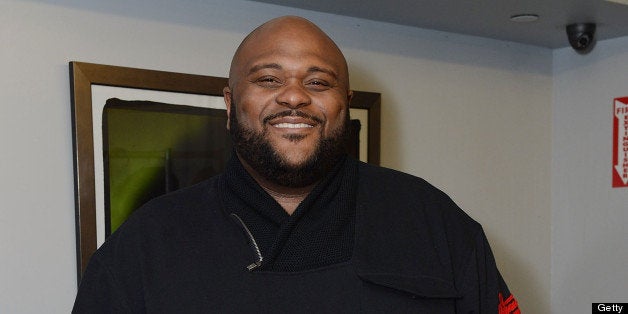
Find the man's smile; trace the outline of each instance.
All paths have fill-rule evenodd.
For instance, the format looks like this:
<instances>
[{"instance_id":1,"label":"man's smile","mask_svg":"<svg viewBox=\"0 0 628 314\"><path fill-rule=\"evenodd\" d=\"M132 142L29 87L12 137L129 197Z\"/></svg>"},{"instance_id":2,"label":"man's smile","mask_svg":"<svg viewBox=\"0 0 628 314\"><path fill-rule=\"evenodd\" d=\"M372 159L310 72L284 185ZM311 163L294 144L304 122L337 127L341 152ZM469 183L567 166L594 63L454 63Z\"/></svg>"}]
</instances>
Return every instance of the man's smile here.
<instances>
[{"instance_id":1,"label":"man's smile","mask_svg":"<svg viewBox=\"0 0 628 314\"><path fill-rule=\"evenodd\" d=\"M315 126L304 123L280 123L278 124L273 125L274 127L284 129L282 128L288 129L307 128L311 128Z\"/></svg>"},{"instance_id":2,"label":"man's smile","mask_svg":"<svg viewBox=\"0 0 628 314\"><path fill-rule=\"evenodd\" d=\"M273 127L273 128L291 132L298 131L303 131L314 128L322 124L322 119L307 114L300 111L293 111L285 111L280 113L274 114L264 119L266 123Z\"/></svg>"}]
</instances>

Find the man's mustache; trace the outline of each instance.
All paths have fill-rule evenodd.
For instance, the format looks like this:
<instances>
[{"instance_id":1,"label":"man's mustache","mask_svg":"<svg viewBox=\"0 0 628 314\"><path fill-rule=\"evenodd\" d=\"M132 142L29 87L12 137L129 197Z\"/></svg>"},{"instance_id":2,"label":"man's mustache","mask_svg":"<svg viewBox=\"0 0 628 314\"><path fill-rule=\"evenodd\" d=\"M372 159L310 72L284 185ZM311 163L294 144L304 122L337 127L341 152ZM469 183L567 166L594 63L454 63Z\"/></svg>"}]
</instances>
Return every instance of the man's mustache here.
<instances>
[{"instance_id":1,"label":"man's mustache","mask_svg":"<svg viewBox=\"0 0 628 314\"><path fill-rule=\"evenodd\" d=\"M263 119L263 123L267 123L271 120L278 118L286 117L291 116L296 116L308 119L313 121L321 125L324 121L322 118L315 116L309 114L299 110L293 109L290 110L287 110L269 115Z\"/></svg>"}]
</instances>

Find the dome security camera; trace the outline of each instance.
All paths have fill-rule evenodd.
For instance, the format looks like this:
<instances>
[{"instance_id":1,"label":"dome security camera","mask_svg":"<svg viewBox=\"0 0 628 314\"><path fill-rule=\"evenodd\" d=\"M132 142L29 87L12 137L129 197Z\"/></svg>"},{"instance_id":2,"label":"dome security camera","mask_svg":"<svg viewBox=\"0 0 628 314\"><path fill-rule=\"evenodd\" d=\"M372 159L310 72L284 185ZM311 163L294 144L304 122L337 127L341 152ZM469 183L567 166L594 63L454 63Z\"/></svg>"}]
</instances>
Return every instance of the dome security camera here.
<instances>
[{"instance_id":1,"label":"dome security camera","mask_svg":"<svg viewBox=\"0 0 628 314\"><path fill-rule=\"evenodd\" d=\"M574 23L566 26L566 31L569 42L573 49L579 53L584 54L590 52L595 44L595 36L596 24L592 23Z\"/></svg>"}]
</instances>

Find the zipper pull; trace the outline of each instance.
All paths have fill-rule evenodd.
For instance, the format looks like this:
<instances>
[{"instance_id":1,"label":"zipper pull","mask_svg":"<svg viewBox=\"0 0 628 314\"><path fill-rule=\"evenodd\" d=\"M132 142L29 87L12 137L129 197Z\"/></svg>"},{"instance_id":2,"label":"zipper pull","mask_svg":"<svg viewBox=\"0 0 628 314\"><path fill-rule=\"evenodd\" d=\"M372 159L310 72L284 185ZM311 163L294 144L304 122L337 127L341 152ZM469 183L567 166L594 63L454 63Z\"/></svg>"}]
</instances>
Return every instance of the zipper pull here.
<instances>
[{"instance_id":1,"label":"zipper pull","mask_svg":"<svg viewBox=\"0 0 628 314\"><path fill-rule=\"evenodd\" d=\"M231 216L235 218L245 232L248 237L250 243L255 251L258 260L255 262L247 266L247 270L252 271L257 268L261 266L263 259L263 255L262 257L261 252L251 232L243 221L237 214L231 212Z\"/></svg>"},{"instance_id":2,"label":"zipper pull","mask_svg":"<svg viewBox=\"0 0 628 314\"><path fill-rule=\"evenodd\" d=\"M256 261L256 262L251 264L247 266L247 270L249 271L253 271L254 270L260 266L261 266L261 261Z\"/></svg>"}]
</instances>

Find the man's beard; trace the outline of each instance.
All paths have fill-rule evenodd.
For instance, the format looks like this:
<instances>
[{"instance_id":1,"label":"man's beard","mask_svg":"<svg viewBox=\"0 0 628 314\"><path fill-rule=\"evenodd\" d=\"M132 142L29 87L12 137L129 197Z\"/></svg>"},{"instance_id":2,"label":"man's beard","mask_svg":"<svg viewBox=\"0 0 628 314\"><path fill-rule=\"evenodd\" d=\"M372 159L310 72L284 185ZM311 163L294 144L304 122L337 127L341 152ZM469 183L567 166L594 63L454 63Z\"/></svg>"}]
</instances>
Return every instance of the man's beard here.
<instances>
[{"instance_id":1,"label":"man's beard","mask_svg":"<svg viewBox=\"0 0 628 314\"><path fill-rule=\"evenodd\" d=\"M321 130L320 138L312 154L304 161L297 165L290 164L273 146L267 137L268 131L265 122L263 131L259 132L254 131L239 123L236 114L236 104L232 103L229 128L232 140L237 153L244 161L266 180L285 187L303 187L313 184L323 178L339 161L345 155L348 136L349 115L348 110L342 125L329 136L324 137ZM279 117L293 115L308 116L299 110L287 110L272 116ZM300 141L304 136L295 135L287 137L290 141ZM266 117L265 121L270 120Z\"/></svg>"}]
</instances>

